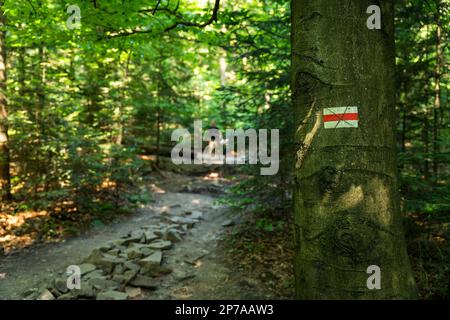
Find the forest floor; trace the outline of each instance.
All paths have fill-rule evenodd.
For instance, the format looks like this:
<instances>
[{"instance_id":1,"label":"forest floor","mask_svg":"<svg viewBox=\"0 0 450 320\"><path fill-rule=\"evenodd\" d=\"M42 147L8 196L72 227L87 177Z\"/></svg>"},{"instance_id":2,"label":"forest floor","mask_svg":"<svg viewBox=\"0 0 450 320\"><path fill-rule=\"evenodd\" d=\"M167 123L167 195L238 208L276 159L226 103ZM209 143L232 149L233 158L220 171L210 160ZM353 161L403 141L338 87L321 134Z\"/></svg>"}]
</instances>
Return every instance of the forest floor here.
<instances>
[{"instance_id":1,"label":"forest floor","mask_svg":"<svg viewBox=\"0 0 450 320\"><path fill-rule=\"evenodd\" d=\"M141 299L291 299L290 289L280 290L276 287L281 283L276 278L269 279L276 269L279 277L285 278L289 283L290 271L284 267L290 265L290 261L266 261L257 272L250 265L246 265L235 251L229 249L230 238L239 237L239 229L244 220L231 216L227 207L215 202L234 182L220 177L217 173L211 173L201 176L183 175L170 172L161 172L161 176L150 182L148 187L152 192L154 201L138 209L136 213L129 217L121 218L110 224L95 227L81 235L64 240L58 243L35 245L4 257L0 257L0 299L24 299L24 292L43 286L56 276L63 274L67 266L79 264L94 249L112 240L116 240L131 231L156 222L162 214L169 212L174 213L193 211L203 212L203 219L187 232L183 240L175 244L170 250L164 251L164 266L173 271L162 277L156 290L142 290L133 298ZM263 254L256 253L252 253L259 261L264 260ZM273 241L278 241L275 236Z\"/></svg>"}]
</instances>

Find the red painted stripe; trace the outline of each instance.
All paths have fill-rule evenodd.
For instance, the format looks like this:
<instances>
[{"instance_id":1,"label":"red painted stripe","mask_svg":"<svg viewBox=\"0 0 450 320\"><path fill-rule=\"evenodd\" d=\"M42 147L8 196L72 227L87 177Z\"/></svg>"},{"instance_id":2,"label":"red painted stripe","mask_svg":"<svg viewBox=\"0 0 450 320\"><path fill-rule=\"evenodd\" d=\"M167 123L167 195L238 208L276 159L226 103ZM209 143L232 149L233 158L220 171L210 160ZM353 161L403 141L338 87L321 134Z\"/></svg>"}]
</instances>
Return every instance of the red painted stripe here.
<instances>
[{"instance_id":1,"label":"red painted stripe","mask_svg":"<svg viewBox=\"0 0 450 320\"><path fill-rule=\"evenodd\" d=\"M324 122L334 121L347 120L359 120L358 113L348 113L344 114L336 114L324 115L323 120L324 118Z\"/></svg>"}]
</instances>

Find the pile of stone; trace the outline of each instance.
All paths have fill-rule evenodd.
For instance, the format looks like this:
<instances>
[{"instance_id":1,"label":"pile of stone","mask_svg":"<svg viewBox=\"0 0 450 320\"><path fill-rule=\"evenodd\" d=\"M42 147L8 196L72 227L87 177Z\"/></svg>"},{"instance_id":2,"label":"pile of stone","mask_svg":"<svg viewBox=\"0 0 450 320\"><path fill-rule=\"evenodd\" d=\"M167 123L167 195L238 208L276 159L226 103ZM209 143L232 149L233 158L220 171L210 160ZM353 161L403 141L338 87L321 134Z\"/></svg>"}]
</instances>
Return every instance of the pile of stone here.
<instances>
[{"instance_id":1,"label":"pile of stone","mask_svg":"<svg viewBox=\"0 0 450 320\"><path fill-rule=\"evenodd\" d=\"M173 272L170 268L163 265L164 251L171 249L174 243L181 241L189 228L193 227L202 217L202 213L198 211L193 211L180 216L166 213L160 216L159 224L142 227L129 233L121 238L93 250L89 256L79 266L81 273L80 289L69 289L67 285L68 275L62 275L52 280L49 286L27 294L26 299L51 300L56 299L60 300L83 299L112 300L124 300L141 296L141 289L153 290L157 289L162 277Z\"/></svg>"}]
</instances>

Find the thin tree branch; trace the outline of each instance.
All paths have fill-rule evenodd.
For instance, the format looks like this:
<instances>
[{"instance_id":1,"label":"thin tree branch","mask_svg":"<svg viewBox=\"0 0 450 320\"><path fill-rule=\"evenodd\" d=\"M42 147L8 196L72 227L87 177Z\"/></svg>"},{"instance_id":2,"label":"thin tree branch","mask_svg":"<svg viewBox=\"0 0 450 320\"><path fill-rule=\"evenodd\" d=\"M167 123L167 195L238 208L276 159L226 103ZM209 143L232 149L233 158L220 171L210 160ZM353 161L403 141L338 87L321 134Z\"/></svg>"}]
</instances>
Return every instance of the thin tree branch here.
<instances>
[{"instance_id":1,"label":"thin tree branch","mask_svg":"<svg viewBox=\"0 0 450 320\"><path fill-rule=\"evenodd\" d=\"M181 25L194 27L203 28L217 21L219 8L220 8L220 0L215 0L215 4L213 10L213 12L209 20L203 23L196 23L184 21L178 21L173 24L173 25L166 28L165 31L169 31L174 29Z\"/></svg>"},{"instance_id":2,"label":"thin tree branch","mask_svg":"<svg viewBox=\"0 0 450 320\"><path fill-rule=\"evenodd\" d=\"M189 21L177 21L172 24L164 29L164 32L167 32L177 28L179 26L195 27L199 28L203 28L217 21L218 19L218 12L220 8L220 0L215 0L215 3L211 17L205 22L201 23L197 23ZM136 34L146 34L154 32L151 28L147 30L134 30L126 32L120 32L116 34L108 36L108 38L124 37ZM179 1L175 10L175 13L178 8ZM152 10L156 11L157 7ZM144 13L144 10L140 11Z\"/></svg>"},{"instance_id":3,"label":"thin tree branch","mask_svg":"<svg viewBox=\"0 0 450 320\"><path fill-rule=\"evenodd\" d=\"M157 11L159 6L161 2L161 0L158 0L158 1L152 13L154 16L156 12Z\"/></svg>"}]
</instances>

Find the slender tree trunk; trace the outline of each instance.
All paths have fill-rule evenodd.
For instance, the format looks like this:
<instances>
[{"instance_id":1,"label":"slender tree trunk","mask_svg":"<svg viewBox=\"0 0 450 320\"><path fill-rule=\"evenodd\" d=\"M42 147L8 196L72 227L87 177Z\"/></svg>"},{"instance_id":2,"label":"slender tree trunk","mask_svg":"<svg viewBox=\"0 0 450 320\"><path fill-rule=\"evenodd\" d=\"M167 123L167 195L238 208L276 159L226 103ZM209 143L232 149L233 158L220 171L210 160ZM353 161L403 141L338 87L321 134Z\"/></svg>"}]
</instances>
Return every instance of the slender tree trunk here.
<instances>
[{"instance_id":1,"label":"slender tree trunk","mask_svg":"<svg viewBox=\"0 0 450 320\"><path fill-rule=\"evenodd\" d=\"M437 10L436 15L436 57L435 80L435 97L433 113L433 175L435 180L438 181L438 160L439 146L438 142L439 134L439 120L441 105L441 100L440 96L441 92L441 76L442 56L443 54L441 44L442 39L441 38L442 29L440 13L441 1L437 0L436 3Z\"/></svg>"},{"instance_id":2,"label":"slender tree trunk","mask_svg":"<svg viewBox=\"0 0 450 320\"><path fill-rule=\"evenodd\" d=\"M365 25L369 15L365 13L372 2L357 0L292 0L292 42L293 57L292 85L296 127L296 142L294 212L296 255L295 260L296 297L302 299L394 299L415 298L416 290L406 250L399 204L395 140L395 91L394 78L395 62L393 1L379 0L382 12L382 30L371 30ZM359 121L357 127L354 122L349 124L354 127L324 129L324 108L357 106ZM381 269L381 289L369 289L367 269L374 264Z\"/></svg>"},{"instance_id":3,"label":"slender tree trunk","mask_svg":"<svg viewBox=\"0 0 450 320\"><path fill-rule=\"evenodd\" d=\"M38 172L41 183L35 185L35 192L38 192L38 187L43 187L45 192L48 188L48 169L51 163L52 153L43 150L48 141L46 129L47 123L46 124L47 119L45 118L46 96L46 51L43 43L39 43L38 56L39 60L38 69L38 84L36 92L37 97L35 115L35 121L39 131L38 138Z\"/></svg>"},{"instance_id":4,"label":"slender tree trunk","mask_svg":"<svg viewBox=\"0 0 450 320\"><path fill-rule=\"evenodd\" d=\"M46 72L45 61L45 49L43 45L44 44L40 44L38 51L39 58L38 73L38 78L37 99L36 121L42 134L44 124L42 115L44 111L46 101L45 88L46 84L45 83Z\"/></svg>"},{"instance_id":5,"label":"slender tree trunk","mask_svg":"<svg viewBox=\"0 0 450 320\"><path fill-rule=\"evenodd\" d=\"M401 139L400 143L401 145L401 149L402 153L406 153L406 144L407 124L407 113L409 104L408 100L408 96L409 84L405 83L404 86L404 90L405 94L404 103L403 102L402 107L401 118L402 116L401 122L402 120ZM405 166L402 166L402 170L403 168Z\"/></svg>"},{"instance_id":6,"label":"slender tree trunk","mask_svg":"<svg viewBox=\"0 0 450 320\"><path fill-rule=\"evenodd\" d=\"M407 123L407 109L408 103L406 99L402 106L401 117L402 127L401 125L400 144L402 154L406 154L406 143ZM405 168L405 164L404 162L399 165L399 169L400 173L401 174Z\"/></svg>"},{"instance_id":7,"label":"slender tree trunk","mask_svg":"<svg viewBox=\"0 0 450 320\"><path fill-rule=\"evenodd\" d=\"M406 108L405 108L402 113L402 126L401 145L401 149L404 154L406 151L406 144L407 120L407 115Z\"/></svg>"},{"instance_id":8,"label":"slender tree trunk","mask_svg":"<svg viewBox=\"0 0 450 320\"><path fill-rule=\"evenodd\" d=\"M159 157L160 151L160 142L161 116L162 109L158 106L157 111L156 131L156 165L159 166L160 162L160 155Z\"/></svg>"},{"instance_id":9,"label":"slender tree trunk","mask_svg":"<svg viewBox=\"0 0 450 320\"><path fill-rule=\"evenodd\" d=\"M20 105L23 109L24 110L26 110L25 105L25 92L26 86L25 88L26 70L25 51L25 47L20 47L19 50L18 62L19 66L19 76L18 81L19 85Z\"/></svg>"},{"instance_id":10,"label":"slender tree trunk","mask_svg":"<svg viewBox=\"0 0 450 320\"><path fill-rule=\"evenodd\" d=\"M429 129L430 125L429 124L429 116L430 112L428 110L424 115L424 125L422 131L423 140L424 148L424 165L423 169L424 181L428 181L430 177L430 154Z\"/></svg>"},{"instance_id":11,"label":"slender tree trunk","mask_svg":"<svg viewBox=\"0 0 450 320\"><path fill-rule=\"evenodd\" d=\"M227 58L226 51L222 49L220 51L219 64L220 80L221 88L224 88L227 84L227 74L226 76L228 66L227 63Z\"/></svg>"},{"instance_id":12,"label":"slender tree trunk","mask_svg":"<svg viewBox=\"0 0 450 320\"><path fill-rule=\"evenodd\" d=\"M93 68L89 66L86 66L87 73L86 75L87 81L85 84L85 93L88 100L88 103L85 110L86 113L85 124L93 128L98 128L102 127L102 120L98 118L98 114L102 108L101 103L100 93L102 89L103 84L103 80L107 77L106 65L98 60L98 68Z\"/></svg>"},{"instance_id":13,"label":"slender tree trunk","mask_svg":"<svg viewBox=\"0 0 450 320\"><path fill-rule=\"evenodd\" d=\"M124 128L123 111L126 107L126 98L127 100L126 88L128 87L129 81L129 70L132 54L131 50L128 54L127 60L123 71L123 76L124 86L121 91L121 94L122 100L119 107L119 112L117 121L118 131L116 142L117 145L122 145L124 137ZM120 59L120 54L119 56L119 61Z\"/></svg>"},{"instance_id":14,"label":"slender tree trunk","mask_svg":"<svg viewBox=\"0 0 450 320\"><path fill-rule=\"evenodd\" d=\"M12 199L11 190L10 161L9 141L8 132L8 116L6 92L7 70L6 71L7 66L6 59L7 61L5 32L4 28L6 24L6 21L3 10L3 1L0 1L0 23L1 27L0 32L0 195L2 201L8 201Z\"/></svg>"}]
</instances>

